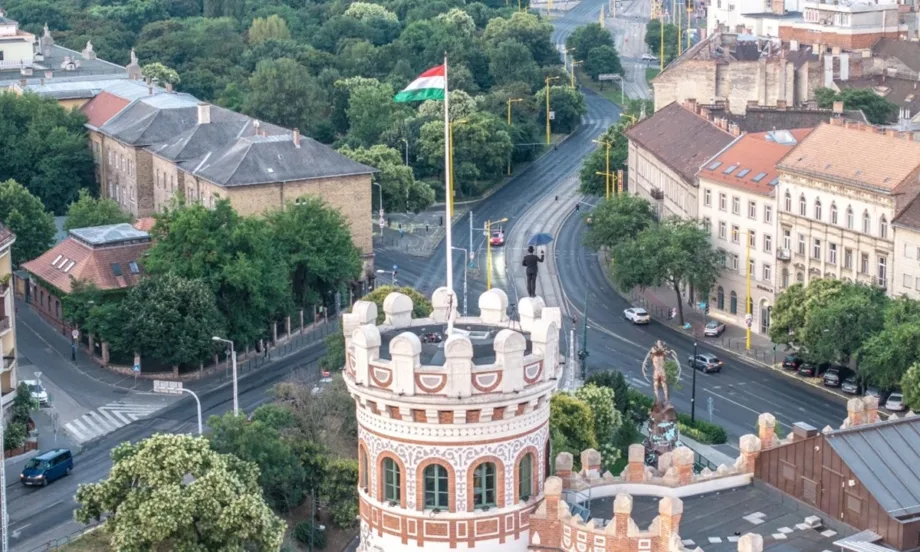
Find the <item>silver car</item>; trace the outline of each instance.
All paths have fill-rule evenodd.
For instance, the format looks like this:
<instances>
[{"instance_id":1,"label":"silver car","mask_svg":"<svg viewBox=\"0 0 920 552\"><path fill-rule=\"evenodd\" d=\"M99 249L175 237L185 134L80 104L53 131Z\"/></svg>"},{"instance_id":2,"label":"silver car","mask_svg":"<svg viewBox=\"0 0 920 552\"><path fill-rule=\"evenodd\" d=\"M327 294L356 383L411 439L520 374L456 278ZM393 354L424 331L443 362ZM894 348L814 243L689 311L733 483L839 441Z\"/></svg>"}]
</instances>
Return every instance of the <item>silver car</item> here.
<instances>
[{"instance_id":1,"label":"silver car","mask_svg":"<svg viewBox=\"0 0 920 552\"><path fill-rule=\"evenodd\" d=\"M39 402L39 404L43 406L48 404L49 400L47 392L43 387L39 380L22 380L19 382L27 385L33 398Z\"/></svg>"},{"instance_id":2,"label":"silver car","mask_svg":"<svg viewBox=\"0 0 920 552\"><path fill-rule=\"evenodd\" d=\"M902 393L892 393L888 398L885 404L885 408L890 411L897 412L906 410L906 405L904 404L903 395Z\"/></svg>"},{"instance_id":3,"label":"silver car","mask_svg":"<svg viewBox=\"0 0 920 552\"><path fill-rule=\"evenodd\" d=\"M710 321L705 327L704 332L704 336L709 337L716 337L721 335L725 331L726 327L724 323L716 321Z\"/></svg>"},{"instance_id":4,"label":"silver car","mask_svg":"<svg viewBox=\"0 0 920 552\"><path fill-rule=\"evenodd\" d=\"M629 308L624 311L624 317L628 320L635 324L648 324L650 320L650 316L646 310L642 308Z\"/></svg>"}]
</instances>

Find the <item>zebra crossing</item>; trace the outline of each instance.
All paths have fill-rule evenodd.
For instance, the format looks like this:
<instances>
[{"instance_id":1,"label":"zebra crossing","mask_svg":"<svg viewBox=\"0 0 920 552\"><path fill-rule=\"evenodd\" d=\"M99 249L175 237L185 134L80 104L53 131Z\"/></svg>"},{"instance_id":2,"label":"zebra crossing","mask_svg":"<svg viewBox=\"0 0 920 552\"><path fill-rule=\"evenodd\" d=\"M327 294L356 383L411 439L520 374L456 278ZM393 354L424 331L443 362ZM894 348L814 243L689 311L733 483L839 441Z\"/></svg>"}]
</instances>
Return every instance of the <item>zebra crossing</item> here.
<instances>
[{"instance_id":1,"label":"zebra crossing","mask_svg":"<svg viewBox=\"0 0 920 552\"><path fill-rule=\"evenodd\" d=\"M153 413L167 405L163 402L144 403L128 401L116 401L100 407L64 424L65 430L76 440L81 444L107 434Z\"/></svg>"}]
</instances>

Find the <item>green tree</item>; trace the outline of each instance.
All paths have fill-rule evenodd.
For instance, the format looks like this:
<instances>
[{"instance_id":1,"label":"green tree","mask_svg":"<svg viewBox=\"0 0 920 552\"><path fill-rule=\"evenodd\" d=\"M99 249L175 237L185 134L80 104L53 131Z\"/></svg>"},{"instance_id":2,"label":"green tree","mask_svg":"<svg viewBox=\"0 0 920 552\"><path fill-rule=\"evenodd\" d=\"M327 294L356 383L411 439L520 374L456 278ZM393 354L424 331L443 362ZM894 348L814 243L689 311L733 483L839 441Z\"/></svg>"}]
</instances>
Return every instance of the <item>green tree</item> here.
<instances>
[{"instance_id":1,"label":"green tree","mask_svg":"<svg viewBox=\"0 0 920 552\"><path fill-rule=\"evenodd\" d=\"M598 250L602 248L613 248L625 242L635 239L640 233L654 224L655 211L649 202L640 196L623 193L611 196L611 200L600 203L591 213L591 223L584 238L584 244L591 249Z\"/></svg>"},{"instance_id":2,"label":"green tree","mask_svg":"<svg viewBox=\"0 0 920 552\"><path fill-rule=\"evenodd\" d=\"M396 105L392 100L394 91L391 85L371 79L372 82L350 87L348 105L346 110L349 126L349 139L357 145L367 147L377 143L381 135L391 124Z\"/></svg>"},{"instance_id":3,"label":"green tree","mask_svg":"<svg viewBox=\"0 0 920 552\"><path fill-rule=\"evenodd\" d=\"M682 287L686 285L706 296L720 274L721 268L720 255L711 245L708 232L699 221L670 218L644 230L633 240L620 243L613 250L612 268L614 281L624 290L641 287L666 285L674 290L676 296L680 323L684 324Z\"/></svg>"},{"instance_id":4,"label":"green tree","mask_svg":"<svg viewBox=\"0 0 920 552\"><path fill-rule=\"evenodd\" d=\"M226 17L238 18L242 16L245 6L245 0L203 0L203 12L205 17L219 18Z\"/></svg>"},{"instance_id":5,"label":"green tree","mask_svg":"<svg viewBox=\"0 0 920 552\"><path fill-rule=\"evenodd\" d=\"M176 85L181 81L179 74L174 70L158 62L154 62L143 66L141 70L143 76L152 80L160 85L164 86L167 84Z\"/></svg>"},{"instance_id":6,"label":"green tree","mask_svg":"<svg viewBox=\"0 0 920 552\"><path fill-rule=\"evenodd\" d=\"M903 392L905 402L910 409L915 412L920 411L920 362L914 362L905 372L900 382L900 385Z\"/></svg>"},{"instance_id":7,"label":"green tree","mask_svg":"<svg viewBox=\"0 0 920 552\"><path fill-rule=\"evenodd\" d=\"M334 332L326 337L324 340L325 353L319 362L321 370L332 372L343 371L346 362L344 333L339 332Z\"/></svg>"},{"instance_id":8,"label":"green tree","mask_svg":"<svg viewBox=\"0 0 920 552\"><path fill-rule=\"evenodd\" d=\"M79 506L74 515L77 521L84 523L105 518L104 530L111 538L113 548L121 550L243 550L249 547L264 550L279 550L284 539L285 523L272 512L265 502L258 484L258 468L231 455L214 452L206 439L187 435L157 434L137 444L123 443L112 451L113 466L108 478L102 482L79 485L75 498Z\"/></svg>"},{"instance_id":9,"label":"green tree","mask_svg":"<svg viewBox=\"0 0 920 552\"><path fill-rule=\"evenodd\" d=\"M580 92L567 86L550 86L550 110L555 114L550 126L554 133L568 133L574 131L580 123L582 115L586 113L587 109L584 97ZM542 88L534 95L538 105L545 106L546 88ZM545 125L546 115L544 108L540 113L539 120L540 124Z\"/></svg>"},{"instance_id":10,"label":"green tree","mask_svg":"<svg viewBox=\"0 0 920 552\"><path fill-rule=\"evenodd\" d=\"M877 287L851 283L844 283L839 292L829 300L818 303L807 302L805 322L801 332L801 343L809 360L830 363L837 362L848 363L861 347L866 339L881 330L884 322L884 310L887 299L882 290ZM901 378L897 377L892 379L896 382Z\"/></svg>"},{"instance_id":11,"label":"green tree","mask_svg":"<svg viewBox=\"0 0 920 552\"><path fill-rule=\"evenodd\" d=\"M920 302L903 296L893 300L886 301L883 326L877 334L868 333L857 354L860 376L884 389L894 389L907 372L908 368L920 360Z\"/></svg>"},{"instance_id":12,"label":"green tree","mask_svg":"<svg viewBox=\"0 0 920 552\"><path fill-rule=\"evenodd\" d=\"M490 50L489 55L490 60L489 67L490 71L494 77L496 84L501 85L518 82L533 83L538 81L539 68L532 55L525 45L513 40L505 40Z\"/></svg>"},{"instance_id":13,"label":"green tree","mask_svg":"<svg viewBox=\"0 0 920 552\"><path fill-rule=\"evenodd\" d=\"M620 170L625 170L628 156L628 139L625 135L626 131L637 122L643 111L651 114L655 108L650 100L628 100L619 121L607 129L597 140L601 144L585 158L580 174L580 189L583 193L604 196L606 192L606 178L603 173L607 173L607 150L606 143L610 144L610 160L609 167L612 174Z\"/></svg>"},{"instance_id":14,"label":"green tree","mask_svg":"<svg viewBox=\"0 0 920 552\"><path fill-rule=\"evenodd\" d=\"M360 252L354 244L348 222L340 212L328 206L320 198L305 196L293 203L289 203L286 209L270 213L267 218L273 248L281 254L289 271L296 304L301 307L326 303L334 292L344 290L348 283L357 280L361 273L362 264Z\"/></svg>"},{"instance_id":15,"label":"green tree","mask_svg":"<svg viewBox=\"0 0 920 552\"><path fill-rule=\"evenodd\" d=\"M594 385L609 388L613 390L615 407L620 414L627 414L629 406L629 385L625 377L621 371L617 370L607 370L593 372L585 381L585 385Z\"/></svg>"},{"instance_id":16,"label":"green tree","mask_svg":"<svg viewBox=\"0 0 920 552\"><path fill-rule=\"evenodd\" d=\"M678 35L676 25L670 24L664 24L664 37L665 49L664 62L666 66L677 57L677 47ZM661 25L659 21L654 20L647 22L645 41L653 55L661 58Z\"/></svg>"},{"instance_id":17,"label":"green tree","mask_svg":"<svg viewBox=\"0 0 920 552\"><path fill-rule=\"evenodd\" d=\"M231 454L243 461L255 463L258 467L258 479L268 505L277 510L289 511L303 503L307 492L304 486L305 474L298 458L291 446L282 438L281 431L293 425L293 418L280 416L287 410L278 405L264 405L256 411L251 422L244 416L229 412L221 416L211 416L207 423L210 433L208 437L212 450L222 454ZM277 424L265 423L270 416L288 423Z\"/></svg>"},{"instance_id":18,"label":"green tree","mask_svg":"<svg viewBox=\"0 0 920 552\"><path fill-rule=\"evenodd\" d=\"M71 292L65 295L61 298L64 321L73 326L83 328L89 319L92 309L96 306L102 304L102 299L103 295L93 282L83 279L73 279L71 282Z\"/></svg>"},{"instance_id":19,"label":"green tree","mask_svg":"<svg viewBox=\"0 0 920 552\"><path fill-rule=\"evenodd\" d=\"M125 325L122 329L122 343L130 344L134 352L157 359L173 366L174 373L178 374L179 365L185 363L196 363L211 357L217 349L211 337L223 334L222 317L216 306L214 295L205 282L199 279L187 279L168 272L155 276L144 278L128 292L121 304Z\"/></svg>"},{"instance_id":20,"label":"green tree","mask_svg":"<svg viewBox=\"0 0 920 552\"><path fill-rule=\"evenodd\" d=\"M106 20L122 22L126 27L138 32L145 24L156 21L166 19L168 15L165 0L126 0L112 5L97 5L89 8L89 14L94 17Z\"/></svg>"},{"instance_id":21,"label":"green tree","mask_svg":"<svg viewBox=\"0 0 920 552\"><path fill-rule=\"evenodd\" d=\"M345 17L351 17L365 22L379 20L387 21L397 23L398 19L397 15L384 7L378 4L357 1L352 3L344 13Z\"/></svg>"},{"instance_id":22,"label":"green tree","mask_svg":"<svg viewBox=\"0 0 920 552\"><path fill-rule=\"evenodd\" d=\"M583 66L585 71L592 79L597 80L599 74L608 74L613 73L618 74L622 74L623 70L618 53L613 46L604 45L593 48L589 51Z\"/></svg>"},{"instance_id":23,"label":"green tree","mask_svg":"<svg viewBox=\"0 0 920 552\"><path fill-rule=\"evenodd\" d=\"M390 293L397 292L407 295L413 301L413 310L412 314L413 318L424 318L429 316L433 310L431 303L423 294L411 287L394 287L390 285L379 285L372 291L360 299L376 303L378 313L377 324L382 324L385 319L385 314L383 310L383 302Z\"/></svg>"},{"instance_id":24,"label":"green tree","mask_svg":"<svg viewBox=\"0 0 920 552\"><path fill-rule=\"evenodd\" d=\"M805 309L806 287L800 283L795 283L782 291L776 299L776 303L771 311L770 324L768 332L771 341L777 344L783 344L792 345L804 323L805 317Z\"/></svg>"},{"instance_id":25,"label":"green tree","mask_svg":"<svg viewBox=\"0 0 920 552\"><path fill-rule=\"evenodd\" d=\"M0 222L16 235L16 241L12 248L12 262L15 267L24 262L36 258L47 250L51 246L56 230L53 217L45 211L40 200L30 193L27 189L12 179L0 182ZM0 102L6 94L0 94Z\"/></svg>"},{"instance_id":26,"label":"green tree","mask_svg":"<svg viewBox=\"0 0 920 552\"><path fill-rule=\"evenodd\" d=\"M269 39L282 40L289 40L291 35L285 20L276 14L273 14L265 18L257 18L253 20L248 32L248 40L250 44L255 45L260 44Z\"/></svg>"},{"instance_id":27,"label":"green tree","mask_svg":"<svg viewBox=\"0 0 920 552\"><path fill-rule=\"evenodd\" d=\"M418 212L425 209L435 201L435 192L427 183L415 180L413 170L404 164L401 154L396 149L379 144L366 148L352 149L346 146L338 151L344 155L356 161L378 169L376 180L382 186L383 202L383 207L386 212L398 212L407 211Z\"/></svg>"},{"instance_id":28,"label":"green tree","mask_svg":"<svg viewBox=\"0 0 920 552\"><path fill-rule=\"evenodd\" d=\"M130 214L123 212L115 201L109 198L95 198L86 190L81 190L78 199L67 208L67 217L62 228L66 231L73 229L122 223L130 223L134 220Z\"/></svg>"},{"instance_id":29,"label":"green tree","mask_svg":"<svg viewBox=\"0 0 920 552\"><path fill-rule=\"evenodd\" d=\"M573 53L576 60L587 60L592 49L603 46L614 48L614 44L612 34L598 23L592 23L579 27L566 38L566 49L576 49Z\"/></svg>"},{"instance_id":30,"label":"green tree","mask_svg":"<svg viewBox=\"0 0 920 552\"><path fill-rule=\"evenodd\" d=\"M228 200L220 200L212 210L196 204L169 210L159 215L153 231L156 243L148 252L144 264L149 274L156 275L172 272L187 279L203 279L215 294L218 308L226 321L227 337L240 345L250 345L267 336L270 324L292 310L290 271L282 251L278 248L268 224L262 219L240 217L232 208Z\"/></svg>"},{"instance_id":31,"label":"green tree","mask_svg":"<svg viewBox=\"0 0 920 552\"><path fill-rule=\"evenodd\" d=\"M329 105L322 87L303 65L292 59L282 58L274 60L267 60L259 62L248 83L249 92L246 97L244 111L250 115L287 128L298 128L308 133L317 128L316 120L329 112Z\"/></svg>"},{"instance_id":32,"label":"green tree","mask_svg":"<svg viewBox=\"0 0 920 552\"><path fill-rule=\"evenodd\" d=\"M352 459L337 458L331 461L327 466L320 489L320 495L330 510L333 523L339 528L347 528L355 525L358 514L358 498L357 494L358 472L358 462Z\"/></svg>"},{"instance_id":33,"label":"green tree","mask_svg":"<svg viewBox=\"0 0 920 552\"><path fill-rule=\"evenodd\" d=\"M559 54L552 45L551 36L553 27L551 23L533 13L525 11L514 11L509 19L501 16L489 19L483 32L483 40L488 44L493 47L502 42L510 40L523 45L529 50L534 61L541 66L545 66L559 63Z\"/></svg>"},{"instance_id":34,"label":"green tree","mask_svg":"<svg viewBox=\"0 0 920 552\"><path fill-rule=\"evenodd\" d=\"M838 93L828 88L817 88L816 97L819 107L828 109L833 107L833 101L843 101L845 110L861 110L869 122L876 125L881 125L896 121L898 113L898 106L876 93L870 88L847 88Z\"/></svg>"},{"instance_id":35,"label":"green tree","mask_svg":"<svg viewBox=\"0 0 920 552\"><path fill-rule=\"evenodd\" d=\"M565 439L566 451L571 452L577 457L581 451L591 448L596 449L598 445L597 441L593 415L590 406L576 397L566 393L558 393L552 396L550 404L550 425L551 431L556 432ZM554 445L554 451L563 452Z\"/></svg>"},{"instance_id":36,"label":"green tree","mask_svg":"<svg viewBox=\"0 0 920 552\"><path fill-rule=\"evenodd\" d=\"M616 408L616 404L614 390L609 387L602 387L591 384L586 384L575 391L574 396L579 400L587 404L590 409L594 425L595 437L598 444L602 446L610 443L614 434L622 422L622 415Z\"/></svg>"}]
</instances>

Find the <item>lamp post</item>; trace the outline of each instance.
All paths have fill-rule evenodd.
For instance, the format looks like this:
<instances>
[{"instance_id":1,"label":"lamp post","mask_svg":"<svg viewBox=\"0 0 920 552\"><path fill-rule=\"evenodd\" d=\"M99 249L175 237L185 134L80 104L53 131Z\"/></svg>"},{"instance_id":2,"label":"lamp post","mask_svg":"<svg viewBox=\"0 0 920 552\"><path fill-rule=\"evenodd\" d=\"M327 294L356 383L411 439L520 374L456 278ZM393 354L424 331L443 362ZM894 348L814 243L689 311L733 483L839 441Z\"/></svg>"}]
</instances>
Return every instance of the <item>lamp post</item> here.
<instances>
[{"instance_id":1,"label":"lamp post","mask_svg":"<svg viewBox=\"0 0 920 552\"><path fill-rule=\"evenodd\" d=\"M620 81L621 95L621 105L625 104L625 93L624 95L625 83L623 77L620 75L615 75L614 74L613 79L618 80Z\"/></svg>"},{"instance_id":2,"label":"lamp post","mask_svg":"<svg viewBox=\"0 0 920 552\"><path fill-rule=\"evenodd\" d=\"M550 89L550 83L559 79L559 77L557 76L552 77L548 76L545 79L546 112L546 145L549 145L551 141L551 131L550 108L550 98L551 94Z\"/></svg>"},{"instance_id":3,"label":"lamp post","mask_svg":"<svg viewBox=\"0 0 920 552\"><path fill-rule=\"evenodd\" d=\"M524 100L520 98L515 98L506 100L507 110L507 124L510 130L512 124L511 119L511 107L513 103L521 102ZM511 154L509 153L507 172L508 175L512 175Z\"/></svg>"},{"instance_id":4,"label":"lamp post","mask_svg":"<svg viewBox=\"0 0 920 552\"><path fill-rule=\"evenodd\" d=\"M570 65L570 88L575 89L575 80L574 69L575 65L582 64L584 61L577 61L573 59Z\"/></svg>"},{"instance_id":5,"label":"lamp post","mask_svg":"<svg viewBox=\"0 0 920 552\"><path fill-rule=\"evenodd\" d=\"M604 145L606 149L606 169L604 173L605 179L606 200L609 201L611 193L611 187L610 160L610 153L611 143L608 141L591 140L597 144Z\"/></svg>"},{"instance_id":6,"label":"lamp post","mask_svg":"<svg viewBox=\"0 0 920 552\"><path fill-rule=\"evenodd\" d=\"M468 293L468 284L467 286L468 276L467 276L469 265L469 249L453 246L452 247L453 250L458 250L464 252L465 259L464 268L463 295L463 315L466 316L467 315Z\"/></svg>"},{"instance_id":7,"label":"lamp post","mask_svg":"<svg viewBox=\"0 0 920 552\"><path fill-rule=\"evenodd\" d=\"M405 165L408 166L409 164L409 143L407 139L404 138L400 140L405 144Z\"/></svg>"},{"instance_id":8,"label":"lamp post","mask_svg":"<svg viewBox=\"0 0 920 552\"><path fill-rule=\"evenodd\" d=\"M696 383L696 373L697 371L692 362L690 366L692 373L692 380L691 403L691 422L695 421L695 405ZM696 360L697 352L697 342L695 338L694 343L694 361Z\"/></svg>"},{"instance_id":9,"label":"lamp post","mask_svg":"<svg viewBox=\"0 0 920 552\"><path fill-rule=\"evenodd\" d=\"M394 265L394 270L388 271L389 270L378 269L375 271L379 274L385 274L389 273L391 276L391 285L396 288L397 284L397 270L395 269L396 265Z\"/></svg>"},{"instance_id":10,"label":"lamp post","mask_svg":"<svg viewBox=\"0 0 920 552\"><path fill-rule=\"evenodd\" d=\"M372 185L378 187L379 196L379 206L378 213L379 217L380 227L381 236L383 236L383 229L384 213L382 191L382 186L379 182L372 181Z\"/></svg>"},{"instance_id":11,"label":"lamp post","mask_svg":"<svg viewBox=\"0 0 920 552\"><path fill-rule=\"evenodd\" d=\"M452 219L454 212L454 204L453 200L454 194L454 165L453 161L454 155L453 131L454 125L460 125L465 124L469 121L466 119L461 119L454 121L449 122L449 153L450 173L450 183L448 192L451 198L450 205L450 218Z\"/></svg>"},{"instance_id":12,"label":"lamp post","mask_svg":"<svg viewBox=\"0 0 920 552\"><path fill-rule=\"evenodd\" d=\"M485 225L487 246L487 290L491 290L492 263L491 230L491 225L497 223L503 223L508 221L508 217L495 221L486 221Z\"/></svg>"},{"instance_id":13,"label":"lamp post","mask_svg":"<svg viewBox=\"0 0 920 552\"><path fill-rule=\"evenodd\" d=\"M222 338L218 336L213 336L212 340L216 342L221 342L229 344L231 351L232 373L233 410L235 416L239 416L238 390L237 373L237 358L233 342L230 340Z\"/></svg>"}]
</instances>

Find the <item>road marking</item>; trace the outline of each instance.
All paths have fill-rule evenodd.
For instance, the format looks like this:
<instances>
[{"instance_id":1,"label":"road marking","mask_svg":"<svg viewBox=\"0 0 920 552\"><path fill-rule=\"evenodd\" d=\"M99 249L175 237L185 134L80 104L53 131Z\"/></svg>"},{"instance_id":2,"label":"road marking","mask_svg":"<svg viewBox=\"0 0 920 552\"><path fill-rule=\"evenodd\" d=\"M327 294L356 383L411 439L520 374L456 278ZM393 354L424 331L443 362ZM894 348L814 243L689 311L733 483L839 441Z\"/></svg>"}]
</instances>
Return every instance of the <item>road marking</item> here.
<instances>
[{"instance_id":1,"label":"road marking","mask_svg":"<svg viewBox=\"0 0 920 552\"><path fill-rule=\"evenodd\" d=\"M32 525L30 524L26 524L21 526L16 529L11 531L11 537L14 539L19 539L22 531L26 528Z\"/></svg>"},{"instance_id":2,"label":"road marking","mask_svg":"<svg viewBox=\"0 0 920 552\"><path fill-rule=\"evenodd\" d=\"M155 412L170 403L160 401L148 404L124 401L116 401L100 407L64 425L64 427L78 442L82 443L103 436Z\"/></svg>"},{"instance_id":3,"label":"road marking","mask_svg":"<svg viewBox=\"0 0 920 552\"><path fill-rule=\"evenodd\" d=\"M715 392L710 389L704 388L704 391L738 406L753 413L758 416L762 413L760 412L720 394Z\"/></svg>"}]
</instances>

